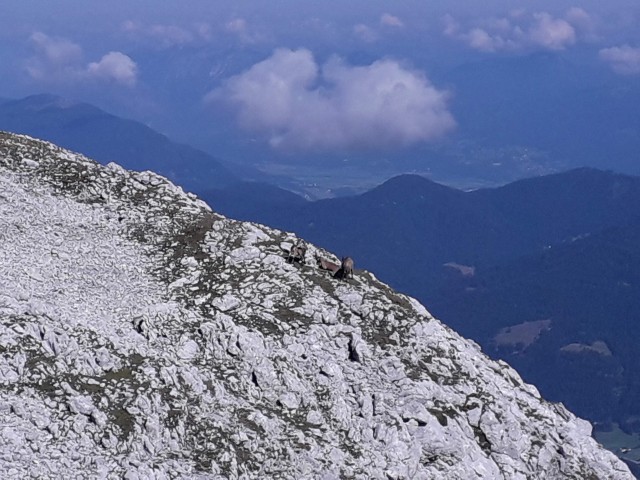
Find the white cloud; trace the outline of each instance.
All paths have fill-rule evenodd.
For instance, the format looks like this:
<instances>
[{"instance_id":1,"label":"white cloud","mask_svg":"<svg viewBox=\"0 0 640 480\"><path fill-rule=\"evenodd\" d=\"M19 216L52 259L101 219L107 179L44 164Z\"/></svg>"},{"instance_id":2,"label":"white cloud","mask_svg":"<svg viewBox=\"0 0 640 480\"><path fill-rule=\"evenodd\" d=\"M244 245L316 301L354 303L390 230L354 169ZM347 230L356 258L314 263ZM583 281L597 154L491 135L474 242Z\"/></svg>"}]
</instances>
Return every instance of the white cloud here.
<instances>
[{"instance_id":1,"label":"white cloud","mask_svg":"<svg viewBox=\"0 0 640 480\"><path fill-rule=\"evenodd\" d=\"M373 28L365 24L361 23L353 26L352 31L353 35L363 42L368 43L375 43L379 38L379 33ZM385 13L381 15L379 22L382 27L402 28L404 25L402 21L398 17Z\"/></svg>"},{"instance_id":2,"label":"white cloud","mask_svg":"<svg viewBox=\"0 0 640 480\"><path fill-rule=\"evenodd\" d=\"M490 34L486 31L480 28L474 28L468 32L465 36L469 46L472 48L485 52L494 52L500 50L511 50L517 48L516 43L512 39L503 37L502 35L496 33Z\"/></svg>"},{"instance_id":3,"label":"white cloud","mask_svg":"<svg viewBox=\"0 0 640 480\"><path fill-rule=\"evenodd\" d=\"M401 28L405 26L401 19L396 16L392 15L388 13L385 13L381 15L380 20L380 24L384 26L397 27Z\"/></svg>"},{"instance_id":4,"label":"white cloud","mask_svg":"<svg viewBox=\"0 0 640 480\"><path fill-rule=\"evenodd\" d=\"M530 14L522 10L514 10L506 17L485 19L464 28L450 15L446 15L443 19L444 26L443 31L444 35L462 41L472 48L485 52L534 50L538 49L549 50L563 50L577 42L580 34L589 35L593 27L592 19L586 11L580 8L575 7L568 10L563 17L555 17L546 12L539 12Z\"/></svg>"},{"instance_id":5,"label":"white cloud","mask_svg":"<svg viewBox=\"0 0 640 480\"><path fill-rule=\"evenodd\" d=\"M89 76L119 83L130 87L135 85L137 78L137 65L130 57L120 52L110 52L103 56L99 62L94 62L89 64L86 70Z\"/></svg>"},{"instance_id":6,"label":"white cloud","mask_svg":"<svg viewBox=\"0 0 640 480\"><path fill-rule=\"evenodd\" d=\"M202 22L197 22L194 27L196 34L202 39L206 41L212 40L213 36L213 30L210 24Z\"/></svg>"},{"instance_id":7,"label":"white cloud","mask_svg":"<svg viewBox=\"0 0 640 480\"><path fill-rule=\"evenodd\" d=\"M628 75L640 74L640 48L635 48L628 45L623 45L623 46L601 49L599 52L600 59L608 63L615 72L619 74Z\"/></svg>"},{"instance_id":8,"label":"white cloud","mask_svg":"<svg viewBox=\"0 0 640 480\"><path fill-rule=\"evenodd\" d=\"M461 26L458 21L456 21L454 17L449 14L443 15L442 22L444 27L443 30L443 34L448 37L455 37L459 35Z\"/></svg>"},{"instance_id":9,"label":"white cloud","mask_svg":"<svg viewBox=\"0 0 640 480\"><path fill-rule=\"evenodd\" d=\"M224 26L225 31L230 34L235 35L243 44L256 44L265 41L265 36L250 25L248 21L241 17L236 17L226 23Z\"/></svg>"},{"instance_id":10,"label":"white cloud","mask_svg":"<svg viewBox=\"0 0 640 480\"><path fill-rule=\"evenodd\" d=\"M379 60L368 66L350 66L335 57L321 66L317 64L311 52L305 49L294 50L277 49L271 57L256 64L243 73L229 79L224 86L211 92L206 100L228 102L236 110L241 127L267 136L272 147L295 149L338 149L404 146L437 139L453 129L456 123L447 107L449 93L436 89L423 74L406 68L395 60Z\"/></svg>"},{"instance_id":11,"label":"white cloud","mask_svg":"<svg viewBox=\"0 0 640 480\"><path fill-rule=\"evenodd\" d=\"M34 56L28 59L25 66L27 72L32 78L36 79L57 78L72 75L74 71L74 65L82 59L82 48L78 45L66 39L57 37L51 37L41 32L35 32L29 37L29 42L34 52Z\"/></svg>"},{"instance_id":12,"label":"white cloud","mask_svg":"<svg viewBox=\"0 0 640 480\"><path fill-rule=\"evenodd\" d=\"M371 43L375 42L378 38L376 31L364 24L358 24L353 27L353 33L356 37L362 41L367 43Z\"/></svg>"},{"instance_id":13,"label":"white cloud","mask_svg":"<svg viewBox=\"0 0 640 480\"><path fill-rule=\"evenodd\" d=\"M591 31L594 27L594 21L592 17L583 9L578 7L572 7L566 12L565 16L566 20L572 25L577 28L586 31Z\"/></svg>"},{"instance_id":14,"label":"white cloud","mask_svg":"<svg viewBox=\"0 0 640 480\"><path fill-rule=\"evenodd\" d=\"M147 39L153 42L156 47L166 48L179 47L195 43L199 41L207 41L211 39L211 27L205 23L198 23L188 28L170 24L159 24L147 25L129 20L122 23L122 30L127 33L137 38Z\"/></svg>"},{"instance_id":15,"label":"white cloud","mask_svg":"<svg viewBox=\"0 0 640 480\"><path fill-rule=\"evenodd\" d=\"M190 32L184 29L174 25L154 25L149 28L150 35L159 40L167 46L185 45L194 42L194 35Z\"/></svg>"},{"instance_id":16,"label":"white cloud","mask_svg":"<svg viewBox=\"0 0 640 480\"><path fill-rule=\"evenodd\" d=\"M243 18L236 18L230 21L224 26L228 32L242 34L246 34L247 28L248 28L247 21Z\"/></svg>"},{"instance_id":17,"label":"white cloud","mask_svg":"<svg viewBox=\"0 0 640 480\"><path fill-rule=\"evenodd\" d=\"M528 37L533 44L551 50L562 50L567 46L575 43L576 39L576 33L572 25L563 19L554 18L546 12L533 14L535 22L528 33Z\"/></svg>"},{"instance_id":18,"label":"white cloud","mask_svg":"<svg viewBox=\"0 0 640 480\"><path fill-rule=\"evenodd\" d=\"M25 67L27 74L36 81L51 83L77 83L92 79L106 80L128 86L135 85L137 77L137 66L131 58L121 52L111 52L103 56L100 61L90 63L86 66L83 62L83 51L81 47L67 39L48 36L41 32L34 32L29 39L35 55L26 60Z\"/></svg>"},{"instance_id":19,"label":"white cloud","mask_svg":"<svg viewBox=\"0 0 640 480\"><path fill-rule=\"evenodd\" d=\"M57 37L51 37L41 32L35 32L30 36L30 41L35 50L48 62L53 65L64 65L81 59L82 55L82 50L80 46L66 39Z\"/></svg>"}]
</instances>

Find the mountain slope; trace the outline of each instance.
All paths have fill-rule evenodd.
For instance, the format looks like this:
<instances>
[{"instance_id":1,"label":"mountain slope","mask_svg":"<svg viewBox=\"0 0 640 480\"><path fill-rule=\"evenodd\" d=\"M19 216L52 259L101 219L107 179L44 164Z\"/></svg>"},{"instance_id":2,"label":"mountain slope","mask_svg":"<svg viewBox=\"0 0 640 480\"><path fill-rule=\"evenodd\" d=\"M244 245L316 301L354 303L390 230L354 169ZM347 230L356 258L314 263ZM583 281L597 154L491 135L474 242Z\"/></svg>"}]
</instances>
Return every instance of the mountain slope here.
<instances>
[{"instance_id":1,"label":"mountain slope","mask_svg":"<svg viewBox=\"0 0 640 480\"><path fill-rule=\"evenodd\" d=\"M520 246L516 254L528 253L570 239L575 236L598 232L610 227L619 226L640 220L640 178L616 173L588 168L578 168L566 172L518 181L495 189L479 190L467 193L473 202L487 205L498 213L505 223L511 226Z\"/></svg>"},{"instance_id":2,"label":"mountain slope","mask_svg":"<svg viewBox=\"0 0 640 480\"><path fill-rule=\"evenodd\" d=\"M0 130L26 134L51 141L66 148L88 155L102 163L117 162L127 168L138 170L152 170L166 176L182 186L192 191L223 187L235 182L239 179L212 156L194 148L172 142L165 136L138 122L119 118L91 105L72 101L52 95L36 95L0 104Z\"/></svg>"},{"instance_id":3,"label":"mountain slope","mask_svg":"<svg viewBox=\"0 0 640 480\"><path fill-rule=\"evenodd\" d=\"M262 201L244 209L244 218L291 230L342 255L353 255L358 266L371 269L383 280L429 304L433 312L447 324L481 344L486 353L509 362L548 397L566 403L573 411L605 427L617 422L625 432L640 432L640 389L634 373L638 371L637 339L640 310L637 274L640 270L638 243L640 219L640 178L611 172L582 168L558 174L518 181L499 188L460 192L415 176L400 176L363 195L303 204L292 202L284 208L261 211ZM624 457L640 461L640 450L631 450ZM635 440L626 445L635 448ZM227 205L220 203L223 214ZM614 443L611 448L621 452Z\"/></svg>"},{"instance_id":4,"label":"mountain slope","mask_svg":"<svg viewBox=\"0 0 640 480\"><path fill-rule=\"evenodd\" d=\"M290 234L221 217L200 202L153 173L131 173L113 165L102 167L85 158L24 136L0 135L0 218L3 241L0 263L0 466L9 478L116 475L128 478L304 478L589 478L632 478L626 466L589 437L591 427L559 405L548 404L505 363L488 360L473 342L466 341L429 315L416 301L392 291L368 272L358 271L353 280L338 282L312 266L287 264L283 248L297 240ZM310 246L307 255L328 254Z\"/></svg>"}]
</instances>

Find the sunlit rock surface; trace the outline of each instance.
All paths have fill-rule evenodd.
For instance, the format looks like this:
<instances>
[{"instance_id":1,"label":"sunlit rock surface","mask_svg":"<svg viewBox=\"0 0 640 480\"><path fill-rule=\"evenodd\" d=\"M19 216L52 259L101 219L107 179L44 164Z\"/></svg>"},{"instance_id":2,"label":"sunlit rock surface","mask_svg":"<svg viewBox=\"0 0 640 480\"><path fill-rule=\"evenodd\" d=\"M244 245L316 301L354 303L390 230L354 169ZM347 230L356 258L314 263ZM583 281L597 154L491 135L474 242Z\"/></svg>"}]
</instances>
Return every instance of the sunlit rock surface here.
<instances>
[{"instance_id":1,"label":"sunlit rock surface","mask_svg":"<svg viewBox=\"0 0 640 480\"><path fill-rule=\"evenodd\" d=\"M625 465L591 438L591 427L558 404L547 403L506 364L489 360L474 343L460 337L431 316L420 304L380 283L371 273L357 270L354 280L338 281L314 266L315 253L337 262L336 256L309 245L306 265L287 264L285 248L297 242L295 235L224 218L196 199L155 174L128 172L113 164L105 168L81 156L26 137L0 133L0 469L3 478L232 478L529 479L534 478L633 479Z\"/></svg>"}]
</instances>

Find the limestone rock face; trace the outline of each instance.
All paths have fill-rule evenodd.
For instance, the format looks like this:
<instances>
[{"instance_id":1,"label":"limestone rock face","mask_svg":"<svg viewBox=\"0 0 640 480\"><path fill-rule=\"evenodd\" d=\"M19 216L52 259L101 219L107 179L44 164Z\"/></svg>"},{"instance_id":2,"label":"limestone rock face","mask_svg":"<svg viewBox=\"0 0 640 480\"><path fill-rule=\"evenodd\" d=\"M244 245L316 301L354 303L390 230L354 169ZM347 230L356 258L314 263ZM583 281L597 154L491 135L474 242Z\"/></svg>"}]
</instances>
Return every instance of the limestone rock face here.
<instances>
[{"instance_id":1,"label":"limestone rock face","mask_svg":"<svg viewBox=\"0 0 640 480\"><path fill-rule=\"evenodd\" d=\"M430 315L418 302L387 287L367 271L356 271L353 279L337 280L313 264L287 263L287 248L299 241L293 234L223 218L199 200L155 174L128 172L114 164L104 167L84 157L24 136L0 134L0 470L5 478L198 478L523 479L632 479L626 465L591 439L591 426L559 405L546 402L505 363L489 360L472 341L465 340ZM308 244L307 259L317 254L337 263L336 256Z\"/></svg>"}]
</instances>

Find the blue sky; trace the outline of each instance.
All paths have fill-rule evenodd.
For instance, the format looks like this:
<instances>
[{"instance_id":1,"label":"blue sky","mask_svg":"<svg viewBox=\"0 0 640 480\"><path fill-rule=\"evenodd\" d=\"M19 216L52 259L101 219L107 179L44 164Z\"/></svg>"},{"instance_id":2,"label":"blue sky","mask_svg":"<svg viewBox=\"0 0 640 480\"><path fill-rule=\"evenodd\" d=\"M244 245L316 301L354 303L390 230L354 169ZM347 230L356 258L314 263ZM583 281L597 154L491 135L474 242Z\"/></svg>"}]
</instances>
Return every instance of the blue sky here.
<instances>
[{"instance_id":1,"label":"blue sky","mask_svg":"<svg viewBox=\"0 0 640 480\"><path fill-rule=\"evenodd\" d=\"M609 76L632 85L640 82L640 7L634 1L528 2L519 4L508 1L391 1L315 2L295 0L226 2L198 0L188 1L4 1L0 18L0 98L17 98L46 91L97 105L113 113L140 120L178 140L195 144L235 162L247 155L298 157L379 151L399 155L449 140L460 130L459 113L467 108L450 73L463 65L530 56L542 51L586 65L585 83L595 75Z\"/></svg>"}]
</instances>

